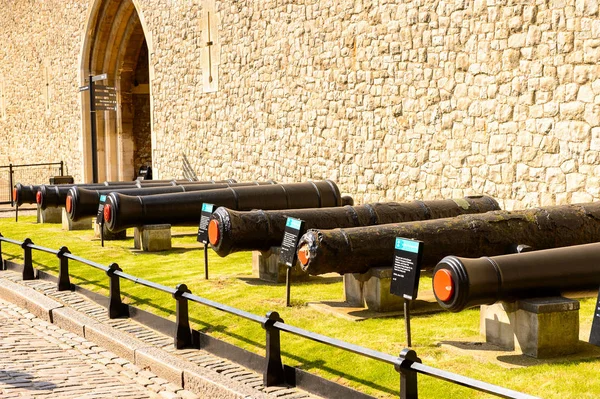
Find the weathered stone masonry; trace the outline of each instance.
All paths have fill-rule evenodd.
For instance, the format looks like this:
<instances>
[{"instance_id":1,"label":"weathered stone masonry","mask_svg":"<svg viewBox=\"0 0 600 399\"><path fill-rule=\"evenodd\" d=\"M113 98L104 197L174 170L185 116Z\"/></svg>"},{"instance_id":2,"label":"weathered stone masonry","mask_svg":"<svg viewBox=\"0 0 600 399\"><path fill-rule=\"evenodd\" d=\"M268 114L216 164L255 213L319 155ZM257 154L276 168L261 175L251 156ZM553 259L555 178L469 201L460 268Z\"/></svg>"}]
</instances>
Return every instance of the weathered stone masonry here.
<instances>
[{"instance_id":1,"label":"weathered stone masonry","mask_svg":"<svg viewBox=\"0 0 600 399\"><path fill-rule=\"evenodd\" d=\"M200 1L139 0L134 3L144 25L150 53L154 171L162 177L182 177L185 159L201 178L272 179L284 182L331 177L359 201L429 199L483 193L497 197L506 209L597 200L600 196L599 176L600 122L600 17L596 0L533 1L464 1L310 0L215 1L219 16L220 59L218 92L202 93ZM16 2L0 0L0 70L6 95L6 119L0 119L0 136L10 145L0 150L0 161L24 159L41 149L68 162L70 172L81 174L81 100L77 94L79 58L89 6L88 1L44 1ZM45 112L41 87L44 58L51 58L51 112ZM46 160L48 156L34 155L35 160ZM74 150L71 156L62 156L65 150Z\"/></svg>"}]
</instances>

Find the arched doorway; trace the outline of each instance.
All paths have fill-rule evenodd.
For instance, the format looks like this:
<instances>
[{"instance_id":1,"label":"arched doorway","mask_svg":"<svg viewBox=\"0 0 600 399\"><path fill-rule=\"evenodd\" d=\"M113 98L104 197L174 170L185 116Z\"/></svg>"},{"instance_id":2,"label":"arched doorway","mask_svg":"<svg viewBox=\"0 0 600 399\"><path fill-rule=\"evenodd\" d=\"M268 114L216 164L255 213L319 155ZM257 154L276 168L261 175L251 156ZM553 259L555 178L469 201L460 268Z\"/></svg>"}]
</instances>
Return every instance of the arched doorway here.
<instances>
[{"instance_id":1,"label":"arched doorway","mask_svg":"<svg viewBox=\"0 0 600 399\"><path fill-rule=\"evenodd\" d=\"M85 80L91 75L107 74L107 79L96 83L117 88L117 111L96 111L97 139L98 180L133 180L142 165L152 165L152 108L150 90L150 81L151 71L149 65L150 41L145 34L142 22L133 0L95 0L89 15L86 36L81 55L81 77L82 85L86 84ZM92 162L91 129L89 107L89 95L85 91L82 98L83 132L82 140L84 157L83 174L85 181L92 181Z\"/></svg>"}]
</instances>

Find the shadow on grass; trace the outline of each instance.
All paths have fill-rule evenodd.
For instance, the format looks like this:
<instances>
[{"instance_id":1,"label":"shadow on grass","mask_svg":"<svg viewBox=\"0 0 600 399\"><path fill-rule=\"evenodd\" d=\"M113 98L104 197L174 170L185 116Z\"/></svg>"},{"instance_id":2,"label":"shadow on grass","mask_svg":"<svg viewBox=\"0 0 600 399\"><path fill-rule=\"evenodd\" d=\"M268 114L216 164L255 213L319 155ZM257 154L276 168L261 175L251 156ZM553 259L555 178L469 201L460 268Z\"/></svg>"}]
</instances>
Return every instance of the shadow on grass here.
<instances>
[{"instance_id":1,"label":"shadow on grass","mask_svg":"<svg viewBox=\"0 0 600 399\"><path fill-rule=\"evenodd\" d=\"M342 277L325 277L311 276L308 280L300 281L296 281L292 278L291 286L299 286L313 284L317 283L325 285L338 283L342 281ZM262 280L257 277L238 277L238 279L249 285L256 286L278 286L285 285L285 282L274 282Z\"/></svg>"},{"instance_id":2,"label":"shadow on grass","mask_svg":"<svg viewBox=\"0 0 600 399\"><path fill-rule=\"evenodd\" d=\"M201 249L197 247L171 247L173 248L167 251L148 252L141 249L137 249L132 247L133 248L129 248L132 254L138 255L142 254L146 254L156 256L165 257L169 255L178 254L184 254L191 251L197 251Z\"/></svg>"}]
</instances>

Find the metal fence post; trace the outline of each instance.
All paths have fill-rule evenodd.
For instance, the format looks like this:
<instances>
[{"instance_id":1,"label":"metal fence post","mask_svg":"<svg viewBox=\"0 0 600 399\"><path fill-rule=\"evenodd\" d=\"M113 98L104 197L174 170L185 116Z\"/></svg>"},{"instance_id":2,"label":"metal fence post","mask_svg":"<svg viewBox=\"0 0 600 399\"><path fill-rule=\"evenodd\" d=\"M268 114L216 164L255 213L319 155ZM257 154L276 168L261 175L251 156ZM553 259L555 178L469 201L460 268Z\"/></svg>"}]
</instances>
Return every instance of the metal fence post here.
<instances>
[{"instance_id":1,"label":"metal fence post","mask_svg":"<svg viewBox=\"0 0 600 399\"><path fill-rule=\"evenodd\" d=\"M14 186L13 177L13 167L11 162L9 165L9 187L11 194L11 206L15 206L15 198L13 198L13 184Z\"/></svg>"},{"instance_id":2,"label":"metal fence post","mask_svg":"<svg viewBox=\"0 0 600 399\"><path fill-rule=\"evenodd\" d=\"M60 176L64 176L64 163L61 159L60 164Z\"/></svg>"},{"instance_id":3,"label":"metal fence post","mask_svg":"<svg viewBox=\"0 0 600 399\"><path fill-rule=\"evenodd\" d=\"M24 258L23 273L22 280L35 280L35 273L33 268L32 259L32 249L28 246L33 243L30 238L25 238L21 246L24 251L23 260Z\"/></svg>"},{"instance_id":4,"label":"metal fence post","mask_svg":"<svg viewBox=\"0 0 600 399\"><path fill-rule=\"evenodd\" d=\"M174 340L174 344L177 349L184 349L192 346L192 333L189 321L188 300L182 296L185 293L192 293L185 284L179 284L176 288L177 291L172 295L175 300L176 298L176 330Z\"/></svg>"},{"instance_id":5,"label":"metal fence post","mask_svg":"<svg viewBox=\"0 0 600 399\"><path fill-rule=\"evenodd\" d=\"M263 376L263 382L266 387L283 384L285 383L285 377L284 370L281 358L280 337L280 330L274 327L275 322L283 322L283 321L277 312L269 312L266 316L268 320L261 324L266 331L266 361L265 370Z\"/></svg>"},{"instance_id":6,"label":"metal fence post","mask_svg":"<svg viewBox=\"0 0 600 399\"><path fill-rule=\"evenodd\" d=\"M409 368L414 362L421 363L421 359L417 357L416 352L411 349L405 348L399 355L400 364L395 366L396 371L400 372L400 399L418 399L418 395L417 372Z\"/></svg>"},{"instance_id":7,"label":"metal fence post","mask_svg":"<svg viewBox=\"0 0 600 399\"><path fill-rule=\"evenodd\" d=\"M60 262L59 270L58 283L58 291L62 291L71 290L72 288L70 281L68 267L68 259L64 254L70 254L70 252L66 246L62 246L58 251L57 256Z\"/></svg>"},{"instance_id":8,"label":"metal fence post","mask_svg":"<svg viewBox=\"0 0 600 399\"><path fill-rule=\"evenodd\" d=\"M2 241L0 241L0 270L6 270L4 262L2 255L1 246ZM0 233L0 237L3 237L2 233L1 235Z\"/></svg>"},{"instance_id":9,"label":"metal fence post","mask_svg":"<svg viewBox=\"0 0 600 399\"><path fill-rule=\"evenodd\" d=\"M120 317L129 317L127 306L122 303L120 293L120 281L119 277L114 273L117 271L122 271L122 270L117 263L112 263L109 268L106 272L110 279L109 288L109 305L108 309L109 313L109 318L112 319Z\"/></svg>"}]
</instances>

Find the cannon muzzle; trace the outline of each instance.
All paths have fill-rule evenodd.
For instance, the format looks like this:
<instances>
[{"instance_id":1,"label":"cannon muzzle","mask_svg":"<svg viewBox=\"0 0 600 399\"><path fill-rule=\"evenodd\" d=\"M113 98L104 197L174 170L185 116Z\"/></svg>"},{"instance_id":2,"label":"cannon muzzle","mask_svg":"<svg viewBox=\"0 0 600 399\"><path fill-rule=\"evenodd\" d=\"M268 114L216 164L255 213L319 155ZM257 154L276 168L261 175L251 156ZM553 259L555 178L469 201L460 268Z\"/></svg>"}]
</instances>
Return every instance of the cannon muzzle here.
<instances>
[{"instance_id":1,"label":"cannon muzzle","mask_svg":"<svg viewBox=\"0 0 600 399\"><path fill-rule=\"evenodd\" d=\"M393 202L331 208L278 210L241 212L221 207L214 212L209 225L208 235L211 246L221 257L237 251L260 250L265 251L274 246L280 245L283 238L287 216L303 220L307 229L328 229L367 226L450 217L464 214L485 212L499 209L499 205L493 198L485 196L475 196L451 200L415 201L408 203L399 203Z\"/></svg>"},{"instance_id":2,"label":"cannon muzzle","mask_svg":"<svg viewBox=\"0 0 600 399\"><path fill-rule=\"evenodd\" d=\"M199 222L203 202L238 210L267 209L285 209L341 206L342 200L338 187L332 181L326 180L315 182L239 187L231 187L223 189L171 194L162 194L143 197L126 196L118 193L112 193L108 194L105 205L105 221L108 229L115 232L131 227L148 224L194 225Z\"/></svg>"},{"instance_id":3,"label":"cannon muzzle","mask_svg":"<svg viewBox=\"0 0 600 399\"><path fill-rule=\"evenodd\" d=\"M454 312L458 312L470 307L493 304L499 301L511 301L527 298L559 295L561 292L592 289L596 291L600 283L600 243L587 244L522 253L472 259L446 255L436 266L433 275L433 288L436 299L443 308Z\"/></svg>"}]
</instances>

